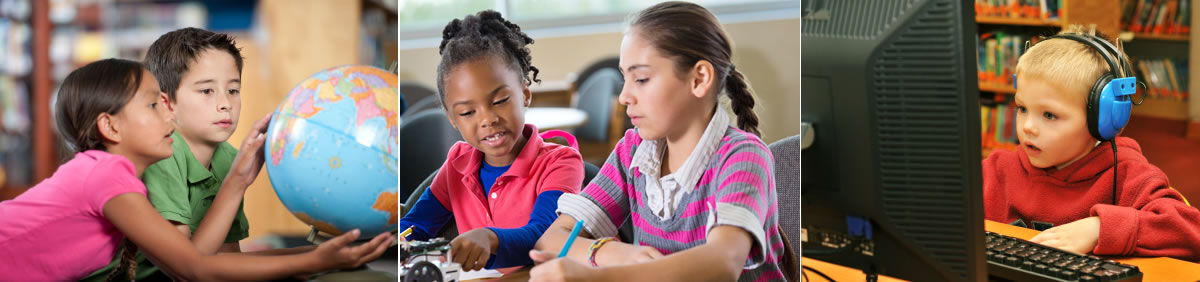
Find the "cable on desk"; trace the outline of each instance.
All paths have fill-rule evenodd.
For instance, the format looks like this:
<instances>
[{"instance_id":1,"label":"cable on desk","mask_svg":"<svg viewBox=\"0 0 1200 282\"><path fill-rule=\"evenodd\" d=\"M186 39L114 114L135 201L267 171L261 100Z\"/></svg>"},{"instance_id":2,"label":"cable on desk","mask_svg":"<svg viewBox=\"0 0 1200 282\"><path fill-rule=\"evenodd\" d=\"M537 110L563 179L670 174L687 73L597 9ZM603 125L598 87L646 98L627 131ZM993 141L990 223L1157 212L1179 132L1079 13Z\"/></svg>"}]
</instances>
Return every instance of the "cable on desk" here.
<instances>
[{"instance_id":1,"label":"cable on desk","mask_svg":"<svg viewBox=\"0 0 1200 282\"><path fill-rule=\"evenodd\" d=\"M825 274L809 266L802 266L802 270L807 270L808 271L813 272L830 282L835 282L835 280L834 280ZM807 278L806 274L802 271L802 275L805 275L805 279L807 280Z\"/></svg>"}]
</instances>

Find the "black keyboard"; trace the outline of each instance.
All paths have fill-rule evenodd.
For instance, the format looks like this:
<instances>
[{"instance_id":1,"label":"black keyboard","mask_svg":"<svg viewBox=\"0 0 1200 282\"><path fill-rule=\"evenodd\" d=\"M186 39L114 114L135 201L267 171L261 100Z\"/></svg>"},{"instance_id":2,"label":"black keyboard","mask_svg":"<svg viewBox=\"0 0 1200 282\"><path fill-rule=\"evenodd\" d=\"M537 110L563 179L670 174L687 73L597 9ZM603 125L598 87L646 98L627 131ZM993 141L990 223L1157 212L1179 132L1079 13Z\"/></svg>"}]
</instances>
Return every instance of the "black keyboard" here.
<instances>
[{"instance_id":1,"label":"black keyboard","mask_svg":"<svg viewBox=\"0 0 1200 282\"><path fill-rule=\"evenodd\" d=\"M1025 240L986 231L986 253L988 264L988 276L1015 281L1142 281L1142 274L1137 266L1124 264L1094 256L1076 254L1045 246Z\"/></svg>"}]
</instances>

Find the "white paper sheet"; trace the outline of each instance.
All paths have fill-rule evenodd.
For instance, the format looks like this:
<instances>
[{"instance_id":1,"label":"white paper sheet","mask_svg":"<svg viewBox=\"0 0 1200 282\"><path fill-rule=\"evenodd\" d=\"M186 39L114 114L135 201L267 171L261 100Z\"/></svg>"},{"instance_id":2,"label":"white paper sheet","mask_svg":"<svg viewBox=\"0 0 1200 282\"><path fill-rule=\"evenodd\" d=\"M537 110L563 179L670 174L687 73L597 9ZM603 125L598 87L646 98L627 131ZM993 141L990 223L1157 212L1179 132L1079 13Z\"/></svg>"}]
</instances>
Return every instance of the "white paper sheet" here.
<instances>
[{"instance_id":1,"label":"white paper sheet","mask_svg":"<svg viewBox=\"0 0 1200 282\"><path fill-rule=\"evenodd\" d=\"M467 281L477 279L489 279L502 277L504 274L499 271L495 270L487 269L472 271L460 272L459 279L461 281Z\"/></svg>"}]
</instances>

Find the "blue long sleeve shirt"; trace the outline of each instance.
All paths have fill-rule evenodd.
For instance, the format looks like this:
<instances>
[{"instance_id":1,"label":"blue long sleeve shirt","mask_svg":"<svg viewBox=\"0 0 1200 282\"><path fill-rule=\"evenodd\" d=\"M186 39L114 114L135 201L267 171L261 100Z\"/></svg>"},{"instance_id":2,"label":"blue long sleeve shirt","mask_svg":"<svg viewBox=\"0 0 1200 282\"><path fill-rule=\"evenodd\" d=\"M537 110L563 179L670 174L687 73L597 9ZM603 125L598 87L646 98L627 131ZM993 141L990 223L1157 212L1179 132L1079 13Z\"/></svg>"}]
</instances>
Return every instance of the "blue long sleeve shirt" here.
<instances>
[{"instance_id":1,"label":"blue long sleeve shirt","mask_svg":"<svg viewBox=\"0 0 1200 282\"><path fill-rule=\"evenodd\" d=\"M563 193L562 191L546 191L538 194L526 225L518 228L504 228L486 227L497 235L498 241L498 248L489 259L485 268L492 269L533 264L527 252L532 249L536 241L556 218L556 211L558 199ZM408 240L427 240L438 233L453 215L436 197L428 188L408 214L401 219L399 226L402 230L412 227L413 231ZM490 193L490 189L495 180L509 169L509 166L497 167L482 162L479 174L480 179L485 195Z\"/></svg>"}]
</instances>

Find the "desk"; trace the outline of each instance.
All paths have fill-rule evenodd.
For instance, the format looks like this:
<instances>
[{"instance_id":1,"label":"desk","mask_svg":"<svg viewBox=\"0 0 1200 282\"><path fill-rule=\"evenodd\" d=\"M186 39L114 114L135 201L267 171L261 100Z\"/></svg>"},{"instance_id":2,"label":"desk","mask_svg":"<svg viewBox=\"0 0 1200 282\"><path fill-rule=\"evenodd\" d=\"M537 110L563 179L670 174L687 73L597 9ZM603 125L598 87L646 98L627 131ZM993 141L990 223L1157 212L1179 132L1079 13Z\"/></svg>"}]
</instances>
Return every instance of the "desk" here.
<instances>
[{"instance_id":1,"label":"desk","mask_svg":"<svg viewBox=\"0 0 1200 282\"><path fill-rule=\"evenodd\" d=\"M1138 266L1143 273L1143 281L1195 281L1200 278L1200 265L1166 257L1109 257L1122 263ZM862 271L809 258L802 257L801 264L818 270L838 281L864 281L864 275ZM1027 240L1037 235L1039 231L1010 225L989 220L985 222L985 230ZM822 281L822 278L814 273L808 273L808 277L814 281ZM880 276L880 281L901 281L890 277Z\"/></svg>"},{"instance_id":2,"label":"desk","mask_svg":"<svg viewBox=\"0 0 1200 282\"><path fill-rule=\"evenodd\" d=\"M564 130L582 126L587 120L587 114L581 110L572 108L558 107L531 107L526 109L525 118L526 123L535 125L541 131L556 129Z\"/></svg>"},{"instance_id":3,"label":"desk","mask_svg":"<svg viewBox=\"0 0 1200 282\"><path fill-rule=\"evenodd\" d=\"M526 281L530 280L530 276L529 272L532 266L525 267L514 267L506 269L497 270L506 274L503 276L498 278L488 279L480 279L466 280L462 282L475 281L486 281L507 282Z\"/></svg>"}]
</instances>

